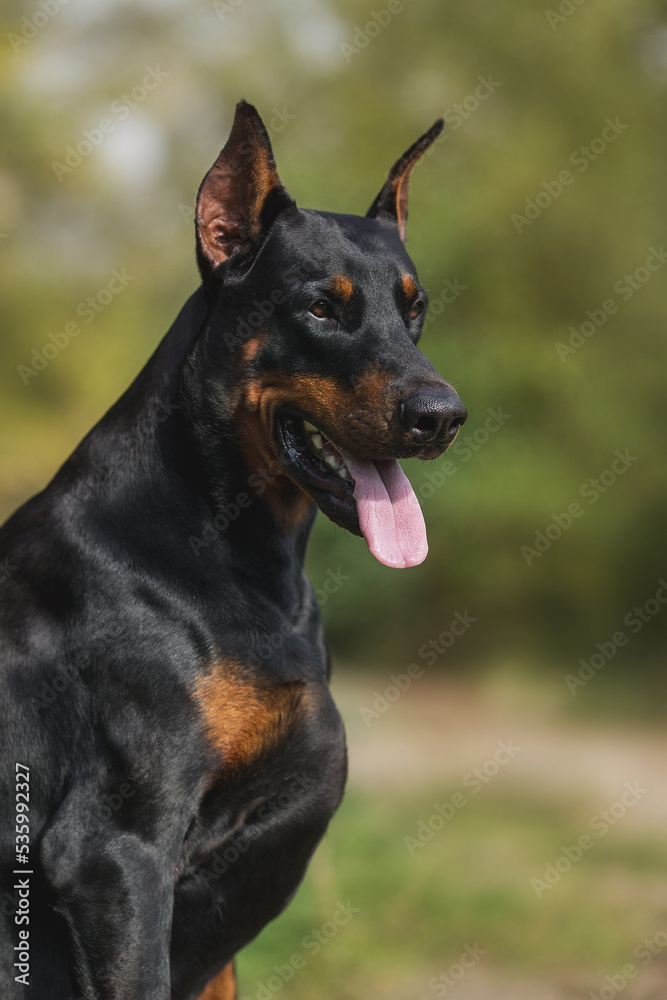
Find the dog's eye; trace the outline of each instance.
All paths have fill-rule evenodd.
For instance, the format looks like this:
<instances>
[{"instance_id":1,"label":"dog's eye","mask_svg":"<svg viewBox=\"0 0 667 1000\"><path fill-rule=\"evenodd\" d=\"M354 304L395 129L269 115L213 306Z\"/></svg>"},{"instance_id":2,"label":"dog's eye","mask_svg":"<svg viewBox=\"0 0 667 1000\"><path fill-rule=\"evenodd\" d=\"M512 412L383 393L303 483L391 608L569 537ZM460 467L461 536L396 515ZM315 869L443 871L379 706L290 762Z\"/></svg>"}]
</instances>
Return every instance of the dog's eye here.
<instances>
[{"instance_id":1,"label":"dog's eye","mask_svg":"<svg viewBox=\"0 0 667 1000\"><path fill-rule=\"evenodd\" d=\"M413 305L410 311L410 320L416 320L420 316L423 311L424 305L422 301L418 299Z\"/></svg>"},{"instance_id":2,"label":"dog's eye","mask_svg":"<svg viewBox=\"0 0 667 1000\"><path fill-rule=\"evenodd\" d=\"M330 305L326 300L316 300L310 307L309 312L319 319L329 319L334 317L334 315Z\"/></svg>"}]
</instances>

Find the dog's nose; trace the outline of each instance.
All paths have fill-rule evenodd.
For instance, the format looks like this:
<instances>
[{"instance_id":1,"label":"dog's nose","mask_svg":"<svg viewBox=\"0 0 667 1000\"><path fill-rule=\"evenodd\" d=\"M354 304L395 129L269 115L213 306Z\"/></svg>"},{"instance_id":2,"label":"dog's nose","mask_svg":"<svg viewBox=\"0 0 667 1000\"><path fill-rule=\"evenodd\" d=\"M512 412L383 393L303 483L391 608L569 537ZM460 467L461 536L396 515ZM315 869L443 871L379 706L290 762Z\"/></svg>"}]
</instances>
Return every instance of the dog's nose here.
<instances>
[{"instance_id":1,"label":"dog's nose","mask_svg":"<svg viewBox=\"0 0 667 1000\"><path fill-rule=\"evenodd\" d=\"M413 395L403 402L401 408L401 418L410 431L415 443L428 445L437 440L444 445L450 444L454 439L459 427L467 420L467 410L457 395L453 390L442 391L436 390L423 390Z\"/></svg>"}]
</instances>

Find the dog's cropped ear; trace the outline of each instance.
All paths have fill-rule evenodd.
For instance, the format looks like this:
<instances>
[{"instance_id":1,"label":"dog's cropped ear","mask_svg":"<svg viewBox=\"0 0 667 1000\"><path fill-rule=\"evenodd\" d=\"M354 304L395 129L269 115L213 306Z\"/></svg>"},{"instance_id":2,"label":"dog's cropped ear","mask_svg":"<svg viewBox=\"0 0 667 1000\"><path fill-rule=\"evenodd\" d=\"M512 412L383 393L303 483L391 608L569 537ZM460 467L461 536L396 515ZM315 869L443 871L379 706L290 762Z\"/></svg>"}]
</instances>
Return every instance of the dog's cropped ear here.
<instances>
[{"instance_id":1,"label":"dog's cropped ear","mask_svg":"<svg viewBox=\"0 0 667 1000\"><path fill-rule=\"evenodd\" d=\"M197 240L197 254L200 271L204 276L239 249L251 254L257 250L275 219L283 210L297 207L280 182L268 133L256 109L245 101L237 103L233 125L226 144L201 184L198 194L195 220Z\"/></svg>"},{"instance_id":2,"label":"dog's cropped ear","mask_svg":"<svg viewBox=\"0 0 667 1000\"><path fill-rule=\"evenodd\" d=\"M397 224L401 240L405 243L406 233L408 190L410 174L414 165L440 134L445 126L441 117L399 158L389 172L386 182L367 213L367 217L389 219Z\"/></svg>"}]
</instances>

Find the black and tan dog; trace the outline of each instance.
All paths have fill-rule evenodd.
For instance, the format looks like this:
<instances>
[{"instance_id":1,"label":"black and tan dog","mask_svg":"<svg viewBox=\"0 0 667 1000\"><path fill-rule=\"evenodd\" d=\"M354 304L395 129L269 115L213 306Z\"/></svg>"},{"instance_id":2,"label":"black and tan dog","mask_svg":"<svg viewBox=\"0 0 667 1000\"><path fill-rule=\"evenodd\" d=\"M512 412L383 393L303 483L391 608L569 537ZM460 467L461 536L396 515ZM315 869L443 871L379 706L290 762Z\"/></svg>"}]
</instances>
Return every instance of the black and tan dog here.
<instances>
[{"instance_id":1,"label":"black and tan dog","mask_svg":"<svg viewBox=\"0 0 667 1000\"><path fill-rule=\"evenodd\" d=\"M391 567L415 566L427 555L424 523L417 500L396 458L440 456L467 415L457 395L417 349L427 298L404 247L409 170L442 130L439 121L395 164L366 218L298 209L279 181L267 132L253 106L240 102L227 144L200 186L196 214L197 250L202 282L136 381L78 447L47 488L19 509L0 532L2 717L2 948L0 980L2 1000L230 1000L235 994L233 958L291 899L342 795L347 763L342 725L328 690L328 663L316 600L303 571L304 554L317 506L338 525L365 538L374 556Z\"/></svg>"}]
</instances>

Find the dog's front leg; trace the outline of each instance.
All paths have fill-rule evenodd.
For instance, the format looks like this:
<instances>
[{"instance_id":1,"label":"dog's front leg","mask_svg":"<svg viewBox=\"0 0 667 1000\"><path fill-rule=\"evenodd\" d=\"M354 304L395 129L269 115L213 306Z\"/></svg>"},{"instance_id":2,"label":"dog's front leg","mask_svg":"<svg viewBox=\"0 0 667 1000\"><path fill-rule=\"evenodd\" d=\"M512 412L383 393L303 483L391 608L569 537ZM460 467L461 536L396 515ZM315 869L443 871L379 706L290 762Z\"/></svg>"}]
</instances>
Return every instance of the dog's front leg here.
<instances>
[{"instance_id":1,"label":"dog's front leg","mask_svg":"<svg viewBox=\"0 0 667 1000\"><path fill-rule=\"evenodd\" d=\"M134 832L104 829L81 813L75 819L71 813L60 817L44 837L41 853L45 873L56 894L56 908L66 919L70 927L75 968L79 987L85 1000L170 1000L169 944L173 901L173 867L166 862L168 852Z\"/></svg>"}]
</instances>

